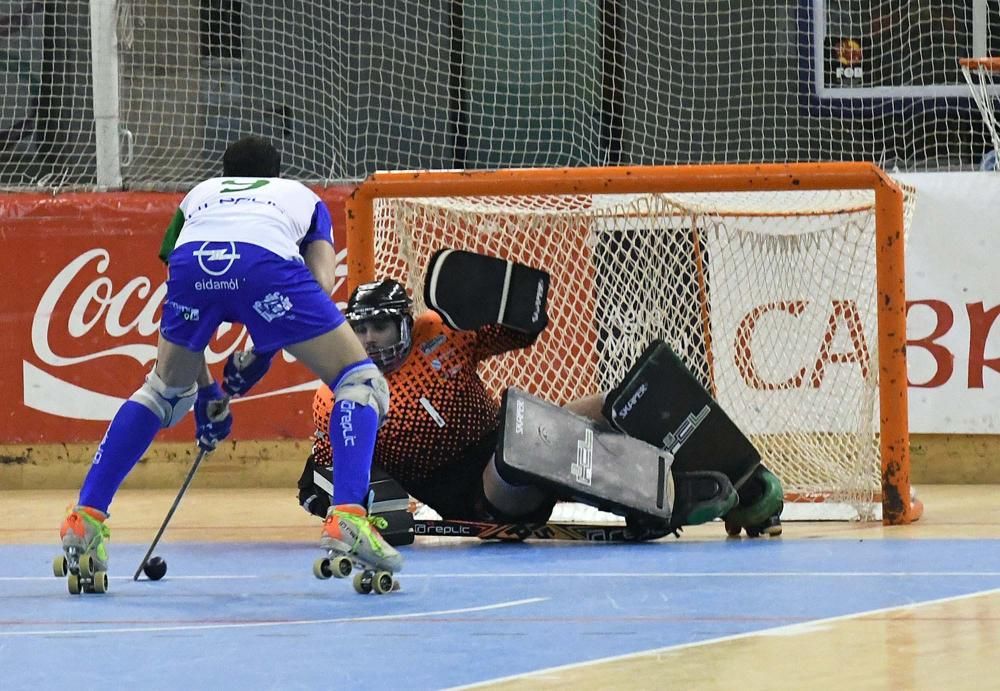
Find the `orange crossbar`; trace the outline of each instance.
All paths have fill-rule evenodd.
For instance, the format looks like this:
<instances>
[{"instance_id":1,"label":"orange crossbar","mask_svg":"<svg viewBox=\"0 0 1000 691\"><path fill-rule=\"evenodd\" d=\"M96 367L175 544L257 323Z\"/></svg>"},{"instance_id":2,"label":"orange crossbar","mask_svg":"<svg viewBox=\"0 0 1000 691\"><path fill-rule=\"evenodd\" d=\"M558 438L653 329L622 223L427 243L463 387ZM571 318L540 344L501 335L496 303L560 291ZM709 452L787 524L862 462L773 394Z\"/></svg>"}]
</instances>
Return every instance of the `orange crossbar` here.
<instances>
[{"instance_id":1,"label":"orange crossbar","mask_svg":"<svg viewBox=\"0 0 1000 691\"><path fill-rule=\"evenodd\" d=\"M362 183L347 201L348 289L374 278L375 263L373 202L374 198L509 196L595 194L730 192L871 189L875 192L877 287L878 300L880 384L880 429L884 525L906 524L920 517L910 498L907 378L905 348L904 192L878 167L870 163L850 162L844 163L810 163L655 166L597 168L508 169L489 171L408 171L375 173Z\"/></svg>"}]
</instances>

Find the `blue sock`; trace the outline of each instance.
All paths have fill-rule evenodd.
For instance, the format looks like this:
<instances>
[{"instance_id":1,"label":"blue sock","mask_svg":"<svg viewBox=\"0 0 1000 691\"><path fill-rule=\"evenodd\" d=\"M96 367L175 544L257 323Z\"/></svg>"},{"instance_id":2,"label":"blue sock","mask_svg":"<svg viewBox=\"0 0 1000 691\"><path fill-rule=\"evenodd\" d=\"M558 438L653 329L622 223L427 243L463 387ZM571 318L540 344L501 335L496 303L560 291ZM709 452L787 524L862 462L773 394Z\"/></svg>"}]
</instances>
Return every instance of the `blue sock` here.
<instances>
[{"instance_id":1,"label":"blue sock","mask_svg":"<svg viewBox=\"0 0 1000 691\"><path fill-rule=\"evenodd\" d=\"M129 399L118 410L97 450L80 492L79 504L97 509L106 513L116 491L154 439L161 426L161 419L148 408Z\"/></svg>"},{"instance_id":2,"label":"blue sock","mask_svg":"<svg viewBox=\"0 0 1000 691\"><path fill-rule=\"evenodd\" d=\"M333 465L333 505L348 504L358 504L365 505L369 487L371 462L378 425L378 415L372 407L347 400L336 402L333 407L329 425L329 437L332 449Z\"/></svg>"}]
</instances>

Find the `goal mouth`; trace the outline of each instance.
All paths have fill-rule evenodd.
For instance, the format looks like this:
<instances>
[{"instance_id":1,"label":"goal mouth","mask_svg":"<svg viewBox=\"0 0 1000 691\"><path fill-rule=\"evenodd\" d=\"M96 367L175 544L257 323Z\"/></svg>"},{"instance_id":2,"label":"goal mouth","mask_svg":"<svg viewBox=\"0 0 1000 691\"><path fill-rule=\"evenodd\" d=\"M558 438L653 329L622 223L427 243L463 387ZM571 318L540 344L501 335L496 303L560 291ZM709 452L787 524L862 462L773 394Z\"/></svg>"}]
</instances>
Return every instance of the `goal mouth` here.
<instances>
[{"instance_id":1,"label":"goal mouth","mask_svg":"<svg viewBox=\"0 0 1000 691\"><path fill-rule=\"evenodd\" d=\"M905 226L913 205L912 192L871 164L666 166L378 173L362 184L348 202L348 281L351 286L380 277L394 277L409 288L419 312L423 273L430 255L442 247L479 252L550 271L549 327L531 348L488 358L479 368L485 387L494 395L512 385L559 405L614 388L652 338L668 343L702 385L756 445L764 462L791 495L831 491L859 507L852 518L872 521L878 513L865 507L885 494L883 523L906 523L915 518L909 507L909 448L906 396L904 255ZM831 502L806 502L828 508Z\"/></svg>"},{"instance_id":2,"label":"goal mouth","mask_svg":"<svg viewBox=\"0 0 1000 691\"><path fill-rule=\"evenodd\" d=\"M881 493L877 493L870 501L861 502L853 501L835 493L790 493L785 495L785 504L780 518L785 523L804 522L854 522L881 521L883 517ZM574 502L558 502L553 509L550 522L558 522L618 526L625 526L625 520L620 516L600 510L591 506ZM427 505L411 500L410 510L418 520L440 520L440 515ZM924 507L915 490L911 489L911 520L916 521L922 516Z\"/></svg>"}]
</instances>

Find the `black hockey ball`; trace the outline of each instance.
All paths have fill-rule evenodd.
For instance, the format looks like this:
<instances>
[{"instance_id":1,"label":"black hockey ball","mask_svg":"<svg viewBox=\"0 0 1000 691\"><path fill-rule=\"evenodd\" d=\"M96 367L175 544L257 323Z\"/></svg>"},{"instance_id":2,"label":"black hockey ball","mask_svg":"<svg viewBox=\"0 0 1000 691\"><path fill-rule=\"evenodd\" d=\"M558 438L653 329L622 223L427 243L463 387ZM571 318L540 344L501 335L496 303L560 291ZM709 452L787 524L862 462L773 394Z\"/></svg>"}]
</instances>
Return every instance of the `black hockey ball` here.
<instances>
[{"instance_id":1,"label":"black hockey ball","mask_svg":"<svg viewBox=\"0 0 1000 691\"><path fill-rule=\"evenodd\" d=\"M156 581L163 578L167 571L167 562L158 556L153 556L143 565L143 571L150 580Z\"/></svg>"}]
</instances>

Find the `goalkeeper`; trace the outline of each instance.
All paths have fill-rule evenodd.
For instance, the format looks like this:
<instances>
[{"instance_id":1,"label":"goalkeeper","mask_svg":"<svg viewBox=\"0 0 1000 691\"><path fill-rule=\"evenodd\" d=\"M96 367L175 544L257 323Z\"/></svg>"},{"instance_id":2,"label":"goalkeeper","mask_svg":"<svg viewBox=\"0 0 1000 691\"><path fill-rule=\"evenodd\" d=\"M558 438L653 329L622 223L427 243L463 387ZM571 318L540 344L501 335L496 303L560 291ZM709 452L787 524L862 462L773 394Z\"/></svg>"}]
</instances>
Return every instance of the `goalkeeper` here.
<instances>
[{"instance_id":1,"label":"goalkeeper","mask_svg":"<svg viewBox=\"0 0 1000 691\"><path fill-rule=\"evenodd\" d=\"M556 499L570 499L557 483L511 482L496 458L503 412L476 372L480 362L505 352L531 346L546 326L545 303L549 277L543 272L512 264L511 280L503 281L508 262L466 253L448 251L435 255L428 270L424 301L432 308L414 320L411 301L401 284L389 279L360 286L351 294L345 314L370 356L389 381L393 404L378 434L372 468L371 510L390 520L384 536L395 545L411 541L408 496L418 499L447 519L529 523L547 522ZM323 517L329 504L332 453L326 432L334 397L325 385L315 393L313 408L316 430L313 447L299 482L299 501L308 512ZM708 521L730 509L737 500L731 484L717 473L686 472L678 490L670 530L687 523ZM780 534L780 486L774 476L761 470L740 488L741 504L727 514L727 529L755 534ZM608 425L601 410L607 396L599 395L567 404L567 409L597 421L600 429ZM670 531L662 526L650 536L660 537ZM470 285L476 279L484 285Z\"/></svg>"}]
</instances>

